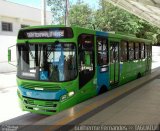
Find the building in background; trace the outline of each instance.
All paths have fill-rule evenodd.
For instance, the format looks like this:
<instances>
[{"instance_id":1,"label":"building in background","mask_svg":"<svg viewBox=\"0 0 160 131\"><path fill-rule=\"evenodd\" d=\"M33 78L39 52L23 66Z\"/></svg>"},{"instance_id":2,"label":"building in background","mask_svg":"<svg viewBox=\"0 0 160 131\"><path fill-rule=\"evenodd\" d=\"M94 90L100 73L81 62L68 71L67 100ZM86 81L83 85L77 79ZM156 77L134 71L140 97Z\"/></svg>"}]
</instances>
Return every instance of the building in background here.
<instances>
[{"instance_id":1,"label":"building in background","mask_svg":"<svg viewBox=\"0 0 160 131\"><path fill-rule=\"evenodd\" d=\"M29 26L41 25L41 10L37 8L32 7L14 3L6 0L0 0L0 73L3 72L7 72L16 71L16 68L8 64L8 58L7 54L8 48L9 47L16 44L16 39L18 32L19 29L22 28ZM46 21L47 25L50 25L52 21L52 16L51 12L47 11L46 16ZM13 60L15 60L16 56L16 51L13 47L12 56Z\"/></svg>"}]
</instances>

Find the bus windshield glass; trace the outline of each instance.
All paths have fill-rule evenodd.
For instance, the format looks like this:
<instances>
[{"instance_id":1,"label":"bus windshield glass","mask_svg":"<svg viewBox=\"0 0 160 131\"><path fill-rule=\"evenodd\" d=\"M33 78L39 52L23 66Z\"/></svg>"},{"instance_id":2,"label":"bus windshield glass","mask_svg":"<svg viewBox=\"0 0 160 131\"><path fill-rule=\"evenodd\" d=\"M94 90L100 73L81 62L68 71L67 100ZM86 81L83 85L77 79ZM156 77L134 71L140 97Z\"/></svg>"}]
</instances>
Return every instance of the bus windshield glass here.
<instances>
[{"instance_id":1,"label":"bus windshield glass","mask_svg":"<svg viewBox=\"0 0 160 131\"><path fill-rule=\"evenodd\" d=\"M59 43L47 44L35 44L27 43L23 45L17 45L18 54L18 65L17 76L20 78L36 80L45 81L57 82L62 81L69 81L75 79L77 75L76 53L76 47L74 43L61 43L57 42Z\"/></svg>"}]
</instances>

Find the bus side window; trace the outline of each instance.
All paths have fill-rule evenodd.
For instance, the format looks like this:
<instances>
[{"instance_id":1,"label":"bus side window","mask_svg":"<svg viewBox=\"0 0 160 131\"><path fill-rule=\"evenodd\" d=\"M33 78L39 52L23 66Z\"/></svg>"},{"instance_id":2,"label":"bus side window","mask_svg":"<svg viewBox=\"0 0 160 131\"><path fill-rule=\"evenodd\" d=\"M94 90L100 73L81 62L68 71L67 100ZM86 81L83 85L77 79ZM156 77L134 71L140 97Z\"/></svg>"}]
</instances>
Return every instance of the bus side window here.
<instances>
[{"instance_id":1,"label":"bus side window","mask_svg":"<svg viewBox=\"0 0 160 131\"><path fill-rule=\"evenodd\" d=\"M151 58L152 57L151 46L149 45L145 45L145 58Z\"/></svg>"},{"instance_id":2,"label":"bus side window","mask_svg":"<svg viewBox=\"0 0 160 131\"><path fill-rule=\"evenodd\" d=\"M103 37L97 37L97 54L98 52L97 56L98 60L97 63L98 61L98 65L103 66L103 65L107 65L108 63L108 48L107 39Z\"/></svg>"},{"instance_id":3,"label":"bus side window","mask_svg":"<svg viewBox=\"0 0 160 131\"><path fill-rule=\"evenodd\" d=\"M129 50L128 49L129 53L129 60L134 60L134 43L133 42L129 42L128 48Z\"/></svg>"},{"instance_id":4,"label":"bus side window","mask_svg":"<svg viewBox=\"0 0 160 131\"><path fill-rule=\"evenodd\" d=\"M144 43L140 43L140 58L143 59L145 58L145 48Z\"/></svg>"},{"instance_id":5,"label":"bus side window","mask_svg":"<svg viewBox=\"0 0 160 131\"><path fill-rule=\"evenodd\" d=\"M121 62L126 62L127 60L127 42L126 41L122 41L120 46L121 48Z\"/></svg>"},{"instance_id":6,"label":"bus side window","mask_svg":"<svg viewBox=\"0 0 160 131\"><path fill-rule=\"evenodd\" d=\"M145 43L143 43L143 59L145 59Z\"/></svg>"},{"instance_id":7,"label":"bus side window","mask_svg":"<svg viewBox=\"0 0 160 131\"><path fill-rule=\"evenodd\" d=\"M148 58L148 53L149 49L148 51L148 45L145 45L145 58Z\"/></svg>"},{"instance_id":8,"label":"bus side window","mask_svg":"<svg viewBox=\"0 0 160 131\"><path fill-rule=\"evenodd\" d=\"M139 43L136 42L135 45L135 59L138 60L139 58L139 51L140 53L139 49L140 51Z\"/></svg>"},{"instance_id":9,"label":"bus side window","mask_svg":"<svg viewBox=\"0 0 160 131\"><path fill-rule=\"evenodd\" d=\"M150 54L150 58L152 58L152 44L148 47L150 47L149 54Z\"/></svg>"}]
</instances>

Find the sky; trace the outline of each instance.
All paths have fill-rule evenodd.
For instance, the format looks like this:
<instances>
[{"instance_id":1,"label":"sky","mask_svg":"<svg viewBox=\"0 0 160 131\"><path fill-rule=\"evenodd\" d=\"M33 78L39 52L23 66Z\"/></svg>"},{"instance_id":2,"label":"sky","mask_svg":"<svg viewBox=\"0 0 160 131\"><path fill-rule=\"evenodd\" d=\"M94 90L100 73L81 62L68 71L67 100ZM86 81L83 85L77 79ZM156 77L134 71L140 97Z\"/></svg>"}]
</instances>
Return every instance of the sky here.
<instances>
[{"instance_id":1,"label":"sky","mask_svg":"<svg viewBox=\"0 0 160 131\"><path fill-rule=\"evenodd\" d=\"M29 6L39 8L41 7L41 0L6 0L9 1L16 3L19 3L20 4ZM84 2L88 3L90 6L94 8L97 7L98 3L98 0L84 0ZM70 0L72 4L73 3L77 1L76 0ZM49 10L49 9L50 8L46 9Z\"/></svg>"}]
</instances>

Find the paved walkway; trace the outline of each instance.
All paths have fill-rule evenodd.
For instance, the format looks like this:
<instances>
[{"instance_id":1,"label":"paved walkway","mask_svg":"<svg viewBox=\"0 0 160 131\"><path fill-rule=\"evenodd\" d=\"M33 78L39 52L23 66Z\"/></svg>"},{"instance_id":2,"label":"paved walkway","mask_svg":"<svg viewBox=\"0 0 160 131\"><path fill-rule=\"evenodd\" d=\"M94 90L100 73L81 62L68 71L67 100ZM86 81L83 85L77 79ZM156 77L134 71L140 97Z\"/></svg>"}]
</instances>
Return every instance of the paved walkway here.
<instances>
[{"instance_id":1,"label":"paved walkway","mask_svg":"<svg viewBox=\"0 0 160 131\"><path fill-rule=\"evenodd\" d=\"M0 89L5 88L16 86L16 72L12 72L8 73L0 73Z\"/></svg>"},{"instance_id":2,"label":"paved walkway","mask_svg":"<svg viewBox=\"0 0 160 131\"><path fill-rule=\"evenodd\" d=\"M10 72L12 73L6 73L0 74L0 105L1 103L0 110L0 122L11 119L12 118L19 116L26 113L27 112L22 111L19 107L18 102L17 92L16 89L17 91L16 78L16 73L14 72Z\"/></svg>"},{"instance_id":3,"label":"paved walkway","mask_svg":"<svg viewBox=\"0 0 160 131\"><path fill-rule=\"evenodd\" d=\"M109 107L96 114L80 124L81 125L138 125L143 124L143 125L147 124L152 125L156 125L160 124L160 112L159 114L160 108L160 79L155 79L155 80L144 86L139 89L131 94L118 101Z\"/></svg>"}]
</instances>

